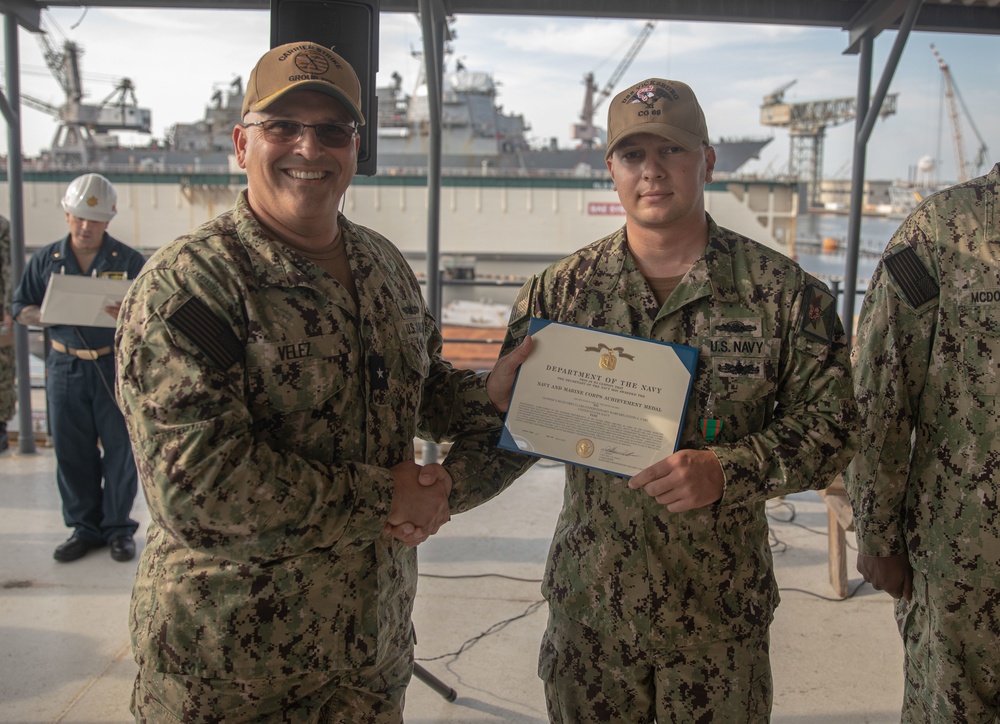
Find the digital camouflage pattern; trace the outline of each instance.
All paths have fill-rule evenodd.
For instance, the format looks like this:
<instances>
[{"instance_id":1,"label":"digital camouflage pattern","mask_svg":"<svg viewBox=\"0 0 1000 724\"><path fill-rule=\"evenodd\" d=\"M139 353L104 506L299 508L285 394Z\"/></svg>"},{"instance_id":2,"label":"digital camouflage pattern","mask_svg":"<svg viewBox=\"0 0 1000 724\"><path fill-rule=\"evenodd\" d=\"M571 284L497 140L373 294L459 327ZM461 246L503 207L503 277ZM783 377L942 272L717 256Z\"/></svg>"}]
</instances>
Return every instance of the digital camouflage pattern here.
<instances>
[{"instance_id":1,"label":"digital camouflage pattern","mask_svg":"<svg viewBox=\"0 0 1000 724\"><path fill-rule=\"evenodd\" d=\"M7 323L12 329L13 319L6 319L10 314L13 289L10 222L0 215L0 324ZM17 392L15 385L16 359L13 345L0 344L0 423L4 423L14 416Z\"/></svg>"},{"instance_id":2,"label":"digital camouflage pattern","mask_svg":"<svg viewBox=\"0 0 1000 724\"><path fill-rule=\"evenodd\" d=\"M152 519L137 574L131 606L131 628L136 662L150 671L207 678L246 679L368 667L412 650L410 618L416 583L416 552L383 533L394 490L388 467L414 458L414 436L438 441L468 430L499 426L481 376L455 370L440 357L442 342L415 278L399 251L381 236L339 217L359 297L358 307L339 283L306 259L269 239L251 212L243 192L234 209L157 251L126 295L117 337L120 380L118 388Z\"/></svg>"},{"instance_id":3,"label":"digital camouflage pattern","mask_svg":"<svg viewBox=\"0 0 1000 724\"><path fill-rule=\"evenodd\" d=\"M141 699L141 709L137 711L137 722L178 722L177 712L183 712L186 721L196 721L200 724L231 724L235 722L283 722L289 724L402 724L402 705L413 667L412 651L393 658L388 657L375 667L300 673L288 676L225 680L164 674L141 668L133 689L133 699Z\"/></svg>"},{"instance_id":4,"label":"digital camouflage pattern","mask_svg":"<svg viewBox=\"0 0 1000 724\"><path fill-rule=\"evenodd\" d=\"M538 670L544 686L548 719L551 724L605 724L609 722L690 722L746 724L769 724L773 687L769 661L769 634L766 629L751 636L709 642L694 646L650 651L633 647L605 636L568 618L552 612L541 644Z\"/></svg>"},{"instance_id":5,"label":"digital camouflage pattern","mask_svg":"<svg viewBox=\"0 0 1000 724\"><path fill-rule=\"evenodd\" d=\"M893 236L871 280L861 311L854 360L856 394L862 421L861 449L844 478L853 507L860 553L879 557L907 552L912 565L925 573L1000 589L1000 405L1000 370L1000 163L989 174L928 197L903 223ZM918 265L894 263L896 257L915 259ZM920 293L937 287L941 293Z\"/></svg>"},{"instance_id":6,"label":"digital camouflage pattern","mask_svg":"<svg viewBox=\"0 0 1000 724\"><path fill-rule=\"evenodd\" d=\"M929 722L979 722L995 724L1000 721L1000 659L997 655L997 633L1000 629L1000 589L977 586L932 575L926 576L918 569L914 569L912 602L900 599L895 602L896 621L907 653L904 664L905 679L901 724L925 724Z\"/></svg>"},{"instance_id":7,"label":"digital camouflage pattern","mask_svg":"<svg viewBox=\"0 0 1000 724\"><path fill-rule=\"evenodd\" d=\"M903 222L891 239L872 278L861 309L854 359L855 389L862 421L861 449L844 477L853 508L860 554L882 557L906 553L914 570L912 600L897 599L894 607L906 654L902 721L997 721L1000 716L1000 674L996 654L1000 604L1000 513L998 507L1000 448L1000 377L1000 167L998 163L988 174L930 196Z\"/></svg>"},{"instance_id":8,"label":"digital camouflage pattern","mask_svg":"<svg viewBox=\"0 0 1000 724\"><path fill-rule=\"evenodd\" d=\"M554 264L524 286L515 305L503 350L508 351L523 339L531 316L699 348L699 360L681 434L680 448L710 449L719 457L726 479L722 501L686 513L672 513L643 491L629 489L625 478L581 467L567 466L564 502L550 551L542 590L551 608L601 633L638 647L680 647L756 633L770 625L778 598L768 540L765 500L785 492L823 488L843 469L856 449L856 409L852 394L847 346L832 294L785 256L718 226L709 218L709 246L661 308L628 252L624 228ZM463 510L496 493L536 459L495 449L496 437L456 443L445 463L454 478L453 509ZM712 443L701 432L702 419L722 421L721 431Z\"/></svg>"}]
</instances>

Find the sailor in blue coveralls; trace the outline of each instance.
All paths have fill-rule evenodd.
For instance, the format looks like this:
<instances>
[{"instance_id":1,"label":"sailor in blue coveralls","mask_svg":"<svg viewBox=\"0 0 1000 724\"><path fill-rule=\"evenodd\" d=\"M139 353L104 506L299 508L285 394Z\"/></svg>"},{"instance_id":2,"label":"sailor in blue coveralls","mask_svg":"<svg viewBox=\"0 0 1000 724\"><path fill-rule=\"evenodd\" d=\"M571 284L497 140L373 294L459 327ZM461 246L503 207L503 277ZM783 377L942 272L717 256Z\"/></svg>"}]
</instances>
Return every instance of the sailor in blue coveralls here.
<instances>
[{"instance_id":1,"label":"sailor in blue coveralls","mask_svg":"<svg viewBox=\"0 0 1000 724\"><path fill-rule=\"evenodd\" d=\"M91 550L109 545L112 559L126 562L135 556L134 534L139 524L129 516L137 490L137 473L125 423L115 399L114 326L98 327L40 323L40 310L51 274L62 274L135 279L144 264L144 256L106 233L106 228L116 212L116 193L110 182L99 174L86 174L71 181L62 202L70 234L38 251L31 258L12 300L12 316L23 325L48 326L52 348L46 360L48 409L65 524L74 530L70 538L55 549L54 558L62 563L79 559ZM121 300L103 309L116 319Z\"/></svg>"}]
</instances>

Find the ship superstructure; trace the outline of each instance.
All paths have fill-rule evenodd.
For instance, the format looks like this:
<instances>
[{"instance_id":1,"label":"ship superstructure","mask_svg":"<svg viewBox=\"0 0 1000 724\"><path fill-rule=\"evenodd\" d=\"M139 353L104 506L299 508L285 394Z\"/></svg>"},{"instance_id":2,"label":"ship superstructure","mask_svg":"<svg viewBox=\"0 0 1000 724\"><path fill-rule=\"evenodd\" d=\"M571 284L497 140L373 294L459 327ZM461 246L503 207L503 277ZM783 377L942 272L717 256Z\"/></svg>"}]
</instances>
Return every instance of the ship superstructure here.
<instances>
[{"instance_id":1,"label":"ship superstructure","mask_svg":"<svg viewBox=\"0 0 1000 724\"><path fill-rule=\"evenodd\" d=\"M625 215L606 168L603 149L596 143L566 150L552 142L541 147L530 140L530 124L522 114L505 112L498 102L497 82L490 72L468 70L459 64L443 75L442 167L439 250L445 265L449 258L473 258L476 274L531 274L547 261L558 258L621 226ZM25 161L25 215L29 244L39 245L66 233L58 202L67 183L82 172L93 171L107 176L119 191L119 213L114 222L123 239L148 252L230 208L247 182L232 153L231 130L239 121L245 87L236 77L229 84L215 91L200 121L174 124L164 141L137 147L118 146L109 133L93 146L86 164L51 154ZM429 112L426 84L419 84L411 94L403 92L398 75L378 91L377 174L356 177L344 198L344 213L354 222L379 230L392 240L418 270L426 261ZM706 186L706 208L719 223L780 250L789 250L795 227L795 184L789 181L737 177L736 171L772 139L746 139L716 141L717 163L713 182ZM6 196L0 188L0 214Z\"/></svg>"},{"instance_id":2,"label":"ship superstructure","mask_svg":"<svg viewBox=\"0 0 1000 724\"><path fill-rule=\"evenodd\" d=\"M500 175L607 177L604 148L599 144L582 144L576 149L559 148L554 139L543 145L529 143L527 133L531 127L521 114L505 113L497 101L497 87L492 73L471 71L460 66L443 74L442 94L442 173ZM377 159L380 173L422 172L426 169L429 149L429 111L425 84L420 84L411 96L403 92L397 74L391 84L378 88L379 112ZM716 174L734 175L750 159L759 157L759 151L773 139L763 138L724 139L713 142L717 156Z\"/></svg>"},{"instance_id":3,"label":"ship superstructure","mask_svg":"<svg viewBox=\"0 0 1000 724\"><path fill-rule=\"evenodd\" d=\"M442 170L444 174L576 177L607 177L603 148L593 143L581 144L579 148L559 148L554 138L543 144L529 142L530 123L520 114L506 113L498 102L497 82L491 72L469 70L459 63L442 77ZM233 126L239 122L244 89L241 77L235 77L226 88L216 88L201 120L172 125L165 140L144 146L120 146L112 130L149 130L149 111L145 111L144 127L126 126L97 128L86 141L86 152L71 154L54 147L28 163L28 168L86 169L104 172L215 173L240 172L231 162ZM426 83L420 83L412 94L403 92L399 75L394 73L391 82L377 89L377 174L426 174L429 149L429 112ZM713 141L717 156L716 175L733 175L773 139L764 137Z\"/></svg>"}]
</instances>

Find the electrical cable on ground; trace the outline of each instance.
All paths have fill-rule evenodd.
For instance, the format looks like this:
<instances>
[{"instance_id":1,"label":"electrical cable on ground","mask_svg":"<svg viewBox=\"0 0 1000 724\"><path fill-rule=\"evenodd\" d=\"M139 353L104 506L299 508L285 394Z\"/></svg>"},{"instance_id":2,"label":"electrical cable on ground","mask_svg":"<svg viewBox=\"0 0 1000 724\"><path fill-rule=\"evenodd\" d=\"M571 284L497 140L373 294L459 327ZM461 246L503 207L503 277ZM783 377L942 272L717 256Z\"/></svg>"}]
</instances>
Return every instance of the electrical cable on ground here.
<instances>
[{"instance_id":1,"label":"electrical cable on ground","mask_svg":"<svg viewBox=\"0 0 1000 724\"><path fill-rule=\"evenodd\" d=\"M823 531L795 522L796 512L795 506L785 499L770 502L766 507L766 514L769 519L779 523L793 525L816 535L826 536L827 532ZM866 581L862 580L843 598L838 598L826 596L804 589L789 587L779 587L778 591L803 593L825 601L838 602L846 601L854 597L857 592L865 585ZM788 545L778 537L773 528L769 526L770 548L775 553L783 553L788 549ZM788 511L788 517L784 518L774 514L777 509L784 509ZM856 547L848 543L847 548L857 551Z\"/></svg>"},{"instance_id":2,"label":"electrical cable on ground","mask_svg":"<svg viewBox=\"0 0 1000 724\"><path fill-rule=\"evenodd\" d=\"M823 600L838 603L851 599L867 582L862 580L843 598L838 598L826 596L804 589L789 587L779 587L778 591L787 592L795 592L805 594Z\"/></svg>"},{"instance_id":3,"label":"electrical cable on ground","mask_svg":"<svg viewBox=\"0 0 1000 724\"><path fill-rule=\"evenodd\" d=\"M531 615L547 602L543 599L531 603L521 614L499 621L475 636L468 639L455 651L432 657L414 657L417 662L431 662L449 658L456 660L479 641L501 630L510 624ZM768 505L766 511L767 517L775 522L794 525L816 535L826 535L826 532L795 522L796 512L795 506L784 498ZM495 573L451 575L420 573L418 577L450 580L486 578L491 577L520 582L541 583L542 579L523 578ZM866 582L862 580L851 589L845 598L836 598L819 594L809 590L791 587L779 587L778 591L802 593L826 601L838 603L852 599ZM789 546L775 534L773 528L769 528L770 548L777 553L784 553ZM787 517L781 517L775 513L782 508L787 512ZM849 546L853 550L857 550L853 546Z\"/></svg>"},{"instance_id":4,"label":"electrical cable on ground","mask_svg":"<svg viewBox=\"0 0 1000 724\"><path fill-rule=\"evenodd\" d=\"M493 577L522 582L542 583L542 579L536 579L522 578L501 574L494 573L474 574L450 575L421 573L420 572L419 577L442 579L471 579Z\"/></svg>"},{"instance_id":5,"label":"electrical cable on ground","mask_svg":"<svg viewBox=\"0 0 1000 724\"><path fill-rule=\"evenodd\" d=\"M827 532L815 529L800 523L795 522L796 513L794 505L783 499L767 507L766 515L771 519L777 522L793 525L814 534L823 536L827 535ZM776 535L772 529L770 532L771 537L775 542L770 546L777 552L783 552L787 547ZM778 517L774 511L779 508L787 508L790 512L788 519ZM857 551L857 547L847 542L846 547L851 550ZM776 550L776 544L782 546L781 550Z\"/></svg>"},{"instance_id":6,"label":"electrical cable on ground","mask_svg":"<svg viewBox=\"0 0 1000 724\"><path fill-rule=\"evenodd\" d=\"M456 651L432 657L416 657L415 660L422 662L431 662L451 657L457 659L460 655L473 646L479 641L501 630L511 623L524 618L532 614L539 608L547 602L543 598L530 604L522 613L507 619L495 623L481 633L465 641Z\"/></svg>"}]
</instances>

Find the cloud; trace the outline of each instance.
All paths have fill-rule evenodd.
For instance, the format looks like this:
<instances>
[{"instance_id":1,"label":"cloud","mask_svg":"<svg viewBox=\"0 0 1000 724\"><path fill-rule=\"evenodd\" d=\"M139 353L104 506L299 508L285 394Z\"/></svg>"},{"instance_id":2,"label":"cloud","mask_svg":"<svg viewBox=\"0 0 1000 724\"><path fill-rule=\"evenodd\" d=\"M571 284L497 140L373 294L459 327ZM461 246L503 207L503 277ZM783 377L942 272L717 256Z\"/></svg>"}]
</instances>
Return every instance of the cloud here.
<instances>
[{"instance_id":1,"label":"cloud","mask_svg":"<svg viewBox=\"0 0 1000 724\"><path fill-rule=\"evenodd\" d=\"M691 83L705 107L713 136L774 136L760 161L750 163L745 170L771 173L788 165L788 131L761 126L759 107L764 96L794 78L797 82L786 91L786 100L796 102L855 96L858 84L858 56L844 55L848 34L835 28L660 21L613 91L650 76L671 77ZM90 102L108 96L121 76L133 79L139 105L151 108L157 137L175 122L191 122L201 118L214 89L228 85L236 75L244 77L269 42L269 13L265 11L52 8L44 16L55 18L60 29L84 48L82 68ZM464 15L455 20L454 55L470 69L493 72L499 87L498 101L506 111L524 115L539 142L554 137L563 145L571 145L570 128L582 111L585 73L593 72L599 88L603 88L643 26L644 20ZM1000 40L997 36L914 33L908 42L889 92L900 93L898 114L876 124L868 151L869 177L904 177L922 155L936 155L947 178L956 177L954 138L941 93L942 74L928 46L933 41L949 65L973 121L995 157L1000 157L1000 91L992 80L1000 75ZM380 17L379 84L388 84L393 71L402 74L404 91L413 91L420 73L420 62L411 55L423 49L419 23L412 14L384 13ZM20 34L23 91L55 105L62 102L62 92L46 69L37 41L23 30ZM826 129L825 173L836 174L853 156L854 121ZM40 112L26 108L23 129L28 154L48 145L56 128L53 120ZM872 86L877 85L896 34L886 31L874 43ZM970 157L978 143L971 125L963 118L963 141ZM604 124L607 100L594 117L598 125Z\"/></svg>"}]
</instances>

